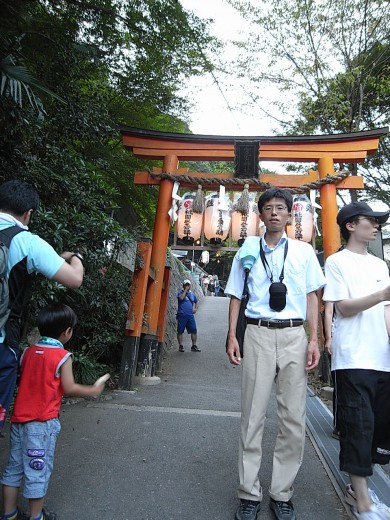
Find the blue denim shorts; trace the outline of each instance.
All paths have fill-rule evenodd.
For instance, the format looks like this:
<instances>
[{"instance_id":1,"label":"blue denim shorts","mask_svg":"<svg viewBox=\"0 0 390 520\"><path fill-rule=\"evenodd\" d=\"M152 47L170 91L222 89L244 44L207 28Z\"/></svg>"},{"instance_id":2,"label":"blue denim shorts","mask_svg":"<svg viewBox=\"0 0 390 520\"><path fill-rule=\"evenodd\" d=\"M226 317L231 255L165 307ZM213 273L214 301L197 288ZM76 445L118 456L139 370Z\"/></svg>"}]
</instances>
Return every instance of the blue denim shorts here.
<instances>
[{"instance_id":1,"label":"blue denim shorts","mask_svg":"<svg viewBox=\"0 0 390 520\"><path fill-rule=\"evenodd\" d=\"M8 464L0 482L4 485L12 487L20 487L24 478L24 497L31 499L45 497L53 467L56 441L61 429L60 423L58 419L52 419L44 422L33 421L25 423L13 423L11 427L11 434L10 438L11 444Z\"/></svg>"},{"instance_id":2,"label":"blue denim shorts","mask_svg":"<svg viewBox=\"0 0 390 520\"><path fill-rule=\"evenodd\" d=\"M183 334L185 329L186 329L189 334L192 333L197 333L197 329L195 319L193 315L178 315L177 318L177 333L182 334Z\"/></svg>"}]
</instances>

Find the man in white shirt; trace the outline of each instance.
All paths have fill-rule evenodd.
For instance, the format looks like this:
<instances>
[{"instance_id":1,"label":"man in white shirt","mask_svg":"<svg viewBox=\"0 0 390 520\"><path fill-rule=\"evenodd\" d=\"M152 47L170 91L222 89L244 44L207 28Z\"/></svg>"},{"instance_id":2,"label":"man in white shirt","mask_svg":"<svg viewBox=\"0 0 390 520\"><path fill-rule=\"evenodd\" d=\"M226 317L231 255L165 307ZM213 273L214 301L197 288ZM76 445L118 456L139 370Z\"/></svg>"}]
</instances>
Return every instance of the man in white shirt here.
<instances>
[{"instance_id":1,"label":"man in white shirt","mask_svg":"<svg viewBox=\"0 0 390 520\"><path fill-rule=\"evenodd\" d=\"M248 278L249 300L245 311L247 324L244 340L242 366L242 399L241 430L239 450L239 483L238 494L240 504L236 513L236 520L255 520L260 510L263 496L258 473L261 465L262 451L261 445L268 402L274 381L276 382L279 428L274 454L272 479L269 492L271 498L270 507L278 520L295 520L296 516L291 499L293 492L293 483L301 464L304 447L307 372L317 366L320 357L317 340L318 312L317 290L325 285L325 280L313 249L309 244L286 238L285 227L291 216L293 198L288 190L272 188L261 195L258 202L259 211L266 228L265 238L248 237L243 246L235 256L225 293L231 296L229 311L229 330L227 352L230 362L235 365L241 365L241 357L236 335L236 329L244 283L246 259L252 258L252 266ZM303 324L306 317L309 325L310 339L308 343Z\"/></svg>"},{"instance_id":2,"label":"man in white shirt","mask_svg":"<svg viewBox=\"0 0 390 520\"><path fill-rule=\"evenodd\" d=\"M364 520L381 520L390 518L390 508L378 501L376 496L369 490L367 478L372 475L372 463L387 464L390 459L390 348L389 344L390 320L390 286L389 271L385 262L368 253L367 246L377 235L379 226L387 221L390 212L374 212L365 202L354 202L343 207L338 213L337 220L347 245L345 249L330 256L326 261L325 272L327 283L324 293L324 300L333 302L335 306L334 326L332 341L332 369L335 375L336 393L336 426L339 431L340 445L340 470L349 473L352 485L347 485L346 496L356 518Z\"/></svg>"}]
</instances>

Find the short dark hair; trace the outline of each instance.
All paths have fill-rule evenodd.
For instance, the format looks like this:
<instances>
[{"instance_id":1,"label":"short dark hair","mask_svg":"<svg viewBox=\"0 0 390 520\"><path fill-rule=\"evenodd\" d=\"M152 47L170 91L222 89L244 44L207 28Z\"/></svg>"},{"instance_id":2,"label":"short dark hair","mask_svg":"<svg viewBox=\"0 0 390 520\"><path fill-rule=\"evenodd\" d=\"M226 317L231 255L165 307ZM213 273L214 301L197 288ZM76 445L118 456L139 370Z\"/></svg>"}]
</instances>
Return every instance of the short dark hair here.
<instances>
[{"instance_id":1,"label":"short dark hair","mask_svg":"<svg viewBox=\"0 0 390 520\"><path fill-rule=\"evenodd\" d=\"M18 180L10 180L0 185L0 210L4 212L12 214L15 216L22 216L27 211L31 209L35 211L38 209L40 203L40 199L37 191L34 186L26 182Z\"/></svg>"},{"instance_id":2,"label":"short dark hair","mask_svg":"<svg viewBox=\"0 0 390 520\"><path fill-rule=\"evenodd\" d=\"M258 201L258 208L260 213L261 213L264 205L269 201L274 198L279 198L284 200L287 206L289 212L291 212L293 203L293 198L291 194L288 190L276 187L273 187L264 192L260 197Z\"/></svg>"},{"instance_id":3,"label":"short dark hair","mask_svg":"<svg viewBox=\"0 0 390 520\"><path fill-rule=\"evenodd\" d=\"M349 223L354 223L358 222L359 218L359 216L357 215L352 217L351 217L347 220L343 222L339 225L340 229L340 232L343 238L347 243L351 235L350 232L346 227L346 225Z\"/></svg>"},{"instance_id":4,"label":"short dark hair","mask_svg":"<svg viewBox=\"0 0 390 520\"><path fill-rule=\"evenodd\" d=\"M74 311L68 305L56 303L57 304L51 304L41 309L38 314L37 320L37 324L39 331L42 336L46 336L58 339L63 332L70 327L74 328L77 322L77 317Z\"/></svg>"}]
</instances>

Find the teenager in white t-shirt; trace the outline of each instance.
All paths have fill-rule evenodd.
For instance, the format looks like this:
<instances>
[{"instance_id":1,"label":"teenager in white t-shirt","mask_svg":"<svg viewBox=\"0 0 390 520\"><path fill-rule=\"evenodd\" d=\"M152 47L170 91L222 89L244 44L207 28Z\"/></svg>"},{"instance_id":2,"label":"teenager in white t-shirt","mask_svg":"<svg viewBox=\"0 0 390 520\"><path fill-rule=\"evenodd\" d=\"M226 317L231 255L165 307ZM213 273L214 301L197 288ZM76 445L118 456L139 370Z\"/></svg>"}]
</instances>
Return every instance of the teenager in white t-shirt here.
<instances>
[{"instance_id":1,"label":"teenager in white t-shirt","mask_svg":"<svg viewBox=\"0 0 390 520\"><path fill-rule=\"evenodd\" d=\"M332 369L335 373L336 393L336 426L340 433L340 469L349 473L352 485L347 486L346 495L349 503L354 502L353 513L357 519L370 520L390 519L390 508L379 502L376 496L369 490L367 478L372 475L372 463L387 464L390 460L390 347L389 343L390 323L390 284L389 271L386 263L368 253L367 248L369 242L375 239L379 226L387 221L390 212L374 212L365 202L354 202L343 207L336 218L347 244L346 248L328 258L325 265L327 284L324 291L324 301L335 302L335 311L332 344Z\"/></svg>"}]
</instances>

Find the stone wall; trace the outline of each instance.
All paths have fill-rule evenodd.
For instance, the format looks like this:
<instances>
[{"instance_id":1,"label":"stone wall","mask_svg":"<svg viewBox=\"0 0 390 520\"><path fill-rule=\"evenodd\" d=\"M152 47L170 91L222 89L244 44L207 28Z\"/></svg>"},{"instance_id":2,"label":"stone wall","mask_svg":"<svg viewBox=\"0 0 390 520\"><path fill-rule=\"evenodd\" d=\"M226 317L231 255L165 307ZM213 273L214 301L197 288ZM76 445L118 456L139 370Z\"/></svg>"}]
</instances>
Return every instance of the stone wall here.
<instances>
[{"instance_id":1,"label":"stone wall","mask_svg":"<svg viewBox=\"0 0 390 520\"><path fill-rule=\"evenodd\" d=\"M171 266L171 275L169 291L165 336L161 352L160 348L156 358L156 363L154 368L158 374L161 367L164 353L174 347L177 347L177 322L176 318L177 310L177 293L183 286L183 282L186 278L192 280L192 292L194 292L200 302L203 300L204 296L198 281L199 276L193 275L168 249L166 261L166 265ZM133 272L135 263L137 242L134 242L131 246L126 254L121 256L118 261L122 265Z\"/></svg>"}]
</instances>

